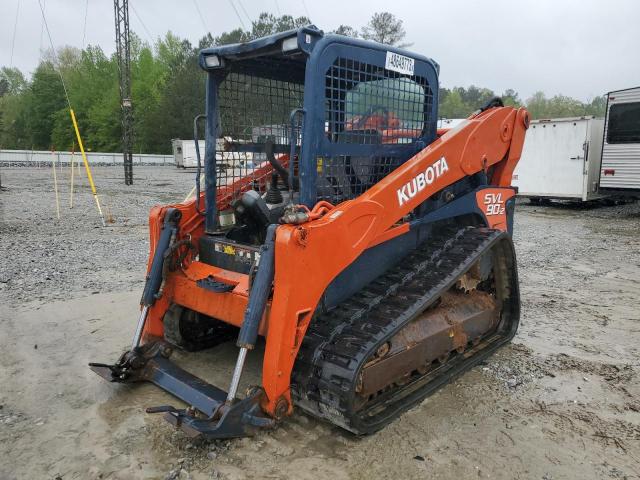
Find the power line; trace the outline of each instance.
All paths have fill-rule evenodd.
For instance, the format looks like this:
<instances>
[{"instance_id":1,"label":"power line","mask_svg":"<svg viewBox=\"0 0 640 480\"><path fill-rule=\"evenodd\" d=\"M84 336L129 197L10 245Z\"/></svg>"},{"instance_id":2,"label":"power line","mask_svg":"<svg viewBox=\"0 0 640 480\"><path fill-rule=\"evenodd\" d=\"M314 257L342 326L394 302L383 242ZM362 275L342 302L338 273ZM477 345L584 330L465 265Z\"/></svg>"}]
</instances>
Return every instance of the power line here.
<instances>
[{"instance_id":1,"label":"power line","mask_svg":"<svg viewBox=\"0 0 640 480\"><path fill-rule=\"evenodd\" d=\"M305 0L302 0L302 4L308 18L311 20L311 16L310 14Z\"/></svg>"},{"instance_id":2,"label":"power line","mask_svg":"<svg viewBox=\"0 0 640 480\"><path fill-rule=\"evenodd\" d=\"M246 30L246 27L235 5L232 0L228 0L229 3L232 7L237 17L241 24L243 29Z\"/></svg>"},{"instance_id":3,"label":"power line","mask_svg":"<svg viewBox=\"0 0 640 480\"><path fill-rule=\"evenodd\" d=\"M250 24L254 23L253 22L247 11L244 6L241 0L237 0L243 12L247 18Z\"/></svg>"},{"instance_id":4,"label":"power line","mask_svg":"<svg viewBox=\"0 0 640 480\"><path fill-rule=\"evenodd\" d=\"M41 24L40 40L39 49L39 60L42 60L43 45L44 27L44 21L42 21ZM44 2L44 6L46 9L46 0Z\"/></svg>"},{"instance_id":5,"label":"power line","mask_svg":"<svg viewBox=\"0 0 640 480\"><path fill-rule=\"evenodd\" d=\"M87 18L88 10L88 0L86 0L85 5L85 11L83 27L82 50L83 48L83 51L85 47L86 33Z\"/></svg>"},{"instance_id":6,"label":"power line","mask_svg":"<svg viewBox=\"0 0 640 480\"><path fill-rule=\"evenodd\" d=\"M51 46L54 63L58 65L56 69L60 77L63 88L69 109L71 110L71 105L67 89L60 69L60 65L58 59L50 33L43 6L41 0L37 0L42 14L43 21L49 41Z\"/></svg>"},{"instance_id":7,"label":"power line","mask_svg":"<svg viewBox=\"0 0 640 480\"><path fill-rule=\"evenodd\" d=\"M201 11L197 2L197 0L193 0L193 2L199 16L201 22L205 31L205 33L210 32L210 30L207 26Z\"/></svg>"},{"instance_id":8,"label":"power line","mask_svg":"<svg viewBox=\"0 0 640 480\"><path fill-rule=\"evenodd\" d=\"M82 154L83 159L87 175L91 188L103 226L106 226L105 219L101 207L97 191L94 184L91 172L85 153L74 112L71 106L70 100L64 79L60 70L60 66L46 19L44 8L41 0L37 0L41 11L43 21L51 47L54 61L54 70L57 70L61 81L74 128Z\"/></svg>"},{"instance_id":9,"label":"power line","mask_svg":"<svg viewBox=\"0 0 640 480\"><path fill-rule=\"evenodd\" d=\"M277 11L280 16L282 15L279 5L278 0L274 0L274 1L276 8Z\"/></svg>"},{"instance_id":10,"label":"power line","mask_svg":"<svg viewBox=\"0 0 640 480\"><path fill-rule=\"evenodd\" d=\"M11 51L10 62L10 69L13 65L13 61L15 42L17 27L19 13L21 0L18 0L14 25L14 29L12 37Z\"/></svg>"},{"instance_id":11,"label":"power line","mask_svg":"<svg viewBox=\"0 0 640 480\"><path fill-rule=\"evenodd\" d=\"M137 12L133 3L128 4L130 5L134 13L134 14L142 26L145 31L148 38L148 39L152 45L153 43L153 37L142 20L141 16Z\"/></svg>"}]
</instances>

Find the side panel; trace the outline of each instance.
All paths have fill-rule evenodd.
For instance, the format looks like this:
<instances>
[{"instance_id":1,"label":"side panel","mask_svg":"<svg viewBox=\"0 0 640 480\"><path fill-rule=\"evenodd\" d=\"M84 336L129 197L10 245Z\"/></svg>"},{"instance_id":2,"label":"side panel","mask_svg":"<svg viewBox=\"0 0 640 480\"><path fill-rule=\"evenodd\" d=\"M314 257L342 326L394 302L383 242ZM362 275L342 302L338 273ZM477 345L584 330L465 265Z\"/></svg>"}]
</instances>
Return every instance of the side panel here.
<instances>
[{"instance_id":1,"label":"side panel","mask_svg":"<svg viewBox=\"0 0 640 480\"><path fill-rule=\"evenodd\" d=\"M559 198L583 198L585 170L585 150L587 138L589 119L553 119L542 121L534 121L527 132L522 155L513 175L513 185L519 187L519 195Z\"/></svg>"},{"instance_id":2,"label":"side panel","mask_svg":"<svg viewBox=\"0 0 640 480\"><path fill-rule=\"evenodd\" d=\"M600 188L609 189L634 190L640 190L640 143L624 143L610 144L607 140L611 108L618 104L640 102L640 87L632 89L610 93L607 108L604 132L604 140L602 152L602 163L600 173Z\"/></svg>"},{"instance_id":3,"label":"side panel","mask_svg":"<svg viewBox=\"0 0 640 480\"><path fill-rule=\"evenodd\" d=\"M514 188L500 188L484 185L474 189L466 182L459 182L450 191L456 191L455 201L450 202L434 200L435 209L421 217L412 220L410 230L404 234L365 250L357 259L340 273L329 285L323 299L325 308L329 309L351 296L367 284L388 270L427 239L432 233L438 221L467 217L463 224L470 225L481 225L507 231L512 234Z\"/></svg>"},{"instance_id":4,"label":"side panel","mask_svg":"<svg viewBox=\"0 0 640 480\"><path fill-rule=\"evenodd\" d=\"M359 257L336 277L328 287L323 300L325 308L330 309L357 292L365 285L381 275L388 270L419 245L420 235L431 228L423 225L420 229L415 229L381 244L365 250Z\"/></svg>"},{"instance_id":5,"label":"side panel","mask_svg":"<svg viewBox=\"0 0 640 480\"><path fill-rule=\"evenodd\" d=\"M586 166L587 175L585 177L584 195L582 200L586 201L602 197L598 192L598 184L602 159L602 148L604 125L604 118L596 118L589 121L589 127Z\"/></svg>"}]
</instances>

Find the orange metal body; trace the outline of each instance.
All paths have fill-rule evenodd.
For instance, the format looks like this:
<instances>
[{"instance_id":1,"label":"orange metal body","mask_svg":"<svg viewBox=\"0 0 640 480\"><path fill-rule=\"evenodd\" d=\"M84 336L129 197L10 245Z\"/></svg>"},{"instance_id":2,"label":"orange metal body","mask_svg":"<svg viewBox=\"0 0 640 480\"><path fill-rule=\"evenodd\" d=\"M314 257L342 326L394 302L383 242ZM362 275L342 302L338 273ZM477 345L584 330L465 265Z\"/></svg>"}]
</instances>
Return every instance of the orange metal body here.
<instances>
[{"instance_id":1,"label":"orange metal body","mask_svg":"<svg viewBox=\"0 0 640 480\"><path fill-rule=\"evenodd\" d=\"M276 405L286 400L289 412L292 408L289 388L292 369L305 332L322 295L333 279L367 249L409 231L409 225L402 219L432 195L462 178L493 167L490 183L493 187L479 193L478 204L492 227L506 229L506 217L500 208L488 205L503 204L514 192L501 187L510 187L512 173L520 156L529 119L527 110L502 107L490 109L468 119L465 124L447 132L357 198L335 206L323 205L319 210L325 214L303 225L280 225L276 233L274 292L260 327L260 334L266 338L262 381L265 394L262 408L275 416ZM160 299L151 307L144 333L145 337L163 337L162 317L169 306L175 303L235 325L241 325L248 300L248 277L187 258L185 268L168 274ZM204 234L202 219L192 202L172 206L181 210L180 239L190 235L195 244L198 237ZM231 292L215 293L196 286L196 281L209 277L235 286ZM156 207L150 213L151 259L160 229L164 208ZM223 204L229 192L223 188L218 193L218 201ZM271 170L265 166L260 178L265 178ZM253 178L246 181L246 188L250 188Z\"/></svg>"}]
</instances>

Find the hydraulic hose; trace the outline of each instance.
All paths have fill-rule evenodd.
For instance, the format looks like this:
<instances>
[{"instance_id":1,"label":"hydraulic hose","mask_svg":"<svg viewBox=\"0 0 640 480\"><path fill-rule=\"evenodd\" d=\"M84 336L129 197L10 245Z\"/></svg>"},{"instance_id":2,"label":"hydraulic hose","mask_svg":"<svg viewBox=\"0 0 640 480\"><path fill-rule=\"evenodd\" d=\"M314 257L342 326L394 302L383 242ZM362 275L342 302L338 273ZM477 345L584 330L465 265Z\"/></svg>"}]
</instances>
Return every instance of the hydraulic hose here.
<instances>
[{"instance_id":1,"label":"hydraulic hose","mask_svg":"<svg viewBox=\"0 0 640 480\"><path fill-rule=\"evenodd\" d=\"M274 144L272 140L267 140L265 144L265 152L267 159L276 171L283 182L286 188L289 189L289 173L285 167L275 158L274 151Z\"/></svg>"},{"instance_id":2,"label":"hydraulic hose","mask_svg":"<svg viewBox=\"0 0 640 480\"><path fill-rule=\"evenodd\" d=\"M496 96L496 97L491 98L486 104L479 109L481 113L490 108L499 107L504 107L504 103L502 99L501 98Z\"/></svg>"},{"instance_id":3,"label":"hydraulic hose","mask_svg":"<svg viewBox=\"0 0 640 480\"><path fill-rule=\"evenodd\" d=\"M181 214L180 210L170 208L165 211L164 219L159 238L157 242L150 270L147 276L141 300L141 305L149 307L155 303L163 278L162 272L165 260L165 252L170 248L171 238L177 231Z\"/></svg>"}]
</instances>

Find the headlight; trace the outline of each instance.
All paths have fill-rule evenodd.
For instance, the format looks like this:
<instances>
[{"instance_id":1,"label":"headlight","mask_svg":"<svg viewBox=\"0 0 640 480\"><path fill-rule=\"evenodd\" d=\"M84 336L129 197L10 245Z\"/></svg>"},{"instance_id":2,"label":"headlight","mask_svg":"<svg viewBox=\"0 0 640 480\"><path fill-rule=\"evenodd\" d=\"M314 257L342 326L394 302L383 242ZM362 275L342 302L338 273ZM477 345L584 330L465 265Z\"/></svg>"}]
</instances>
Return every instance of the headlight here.
<instances>
[{"instance_id":1,"label":"headlight","mask_svg":"<svg viewBox=\"0 0 640 480\"><path fill-rule=\"evenodd\" d=\"M298 49L298 40L297 35L283 40L282 45L282 51L285 52L294 50Z\"/></svg>"},{"instance_id":2,"label":"headlight","mask_svg":"<svg viewBox=\"0 0 640 480\"><path fill-rule=\"evenodd\" d=\"M207 55L209 56L205 56L204 62L207 67L212 68L220 67L221 65L221 61L219 56L217 55Z\"/></svg>"}]
</instances>

